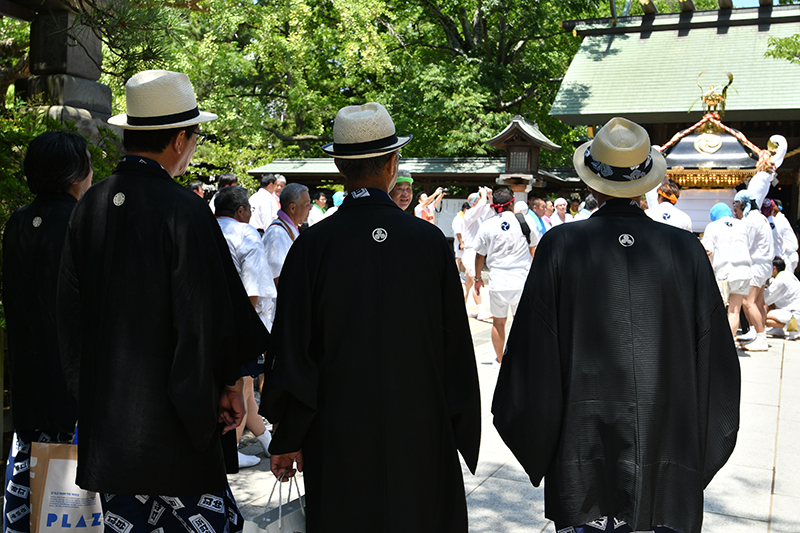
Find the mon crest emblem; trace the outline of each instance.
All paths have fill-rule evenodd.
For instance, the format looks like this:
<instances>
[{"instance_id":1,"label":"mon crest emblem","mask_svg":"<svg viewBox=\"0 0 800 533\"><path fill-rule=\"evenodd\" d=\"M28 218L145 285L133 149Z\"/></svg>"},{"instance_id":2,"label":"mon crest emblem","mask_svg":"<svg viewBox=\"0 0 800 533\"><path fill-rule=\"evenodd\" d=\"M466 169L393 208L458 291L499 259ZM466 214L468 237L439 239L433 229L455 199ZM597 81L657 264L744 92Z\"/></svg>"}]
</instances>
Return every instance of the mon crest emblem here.
<instances>
[{"instance_id":1,"label":"mon crest emblem","mask_svg":"<svg viewBox=\"0 0 800 533\"><path fill-rule=\"evenodd\" d=\"M388 232L385 229L381 228L377 228L373 230L372 234L372 238L377 242L382 242L386 240L388 236Z\"/></svg>"},{"instance_id":2,"label":"mon crest emblem","mask_svg":"<svg viewBox=\"0 0 800 533\"><path fill-rule=\"evenodd\" d=\"M619 236L619 243L624 247L629 247L633 245L635 241L634 240L633 236L629 234L623 234Z\"/></svg>"}]
</instances>

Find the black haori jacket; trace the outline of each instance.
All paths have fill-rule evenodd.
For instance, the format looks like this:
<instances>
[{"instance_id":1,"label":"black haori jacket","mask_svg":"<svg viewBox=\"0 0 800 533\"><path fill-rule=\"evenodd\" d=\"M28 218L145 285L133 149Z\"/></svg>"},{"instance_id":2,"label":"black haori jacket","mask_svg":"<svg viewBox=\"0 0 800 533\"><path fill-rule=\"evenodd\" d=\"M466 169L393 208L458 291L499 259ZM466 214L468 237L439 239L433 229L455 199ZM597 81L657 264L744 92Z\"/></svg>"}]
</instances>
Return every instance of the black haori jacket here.
<instances>
[{"instance_id":1,"label":"black haori jacket","mask_svg":"<svg viewBox=\"0 0 800 533\"><path fill-rule=\"evenodd\" d=\"M61 263L58 304L59 337L67 384L78 399L79 450L77 481L82 488L99 492L129 494L191 495L223 490L227 485L217 420L221 387L238 379L241 365L258 357L267 345L267 333L246 295L221 230L205 202L177 183L159 166L123 161L111 176L90 188L73 212Z\"/></svg>"},{"instance_id":2,"label":"black haori jacket","mask_svg":"<svg viewBox=\"0 0 800 533\"><path fill-rule=\"evenodd\" d=\"M725 311L708 258L694 234L653 221L628 200L610 200L588 220L553 228L541 240L508 341L493 401L494 424L536 486L545 478L546 516L560 524L581 525L602 516L616 516L638 531L661 525L682 533L700 533L703 514L703 490L730 456L735 444L739 421L740 369Z\"/></svg>"},{"instance_id":3,"label":"black haori jacket","mask_svg":"<svg viewBox=\"0 0 800 533\"><path fill-rule=\"evenodd\" d=\"M476 364L460 283L450 247L439 228L401 211L384 192L369 190L369 196L353 190L336 213L303 232L291 248L281 273L276 315L265 371L267 378L260 412L278 425L270 450L274 454L304 450L308 532L354 531L353 520L371 530L385 532L467 532L466 503L458 450L473 473L476 466L480 436L480 403ZM344 516L355 506L359 508L357 518Z\"/></svg>"},{"instance_id":4,"label":"black haori jacket","mask_svg":"<svg viewBox=\"0 0 800 533\"><path fill-rule=\"evenodd\" d=\"M3 253L3 300L7 324L11 401L11 408L15 429L19 431L41 430L49 434L74 432L77 415L77 405L67 390L61 367L56 326L56 301L59 264L69 219L77 200L68 193L52 194L42 193L32 203L19 209L12 214L5 227Z\"/></svg>"}]
</instances>

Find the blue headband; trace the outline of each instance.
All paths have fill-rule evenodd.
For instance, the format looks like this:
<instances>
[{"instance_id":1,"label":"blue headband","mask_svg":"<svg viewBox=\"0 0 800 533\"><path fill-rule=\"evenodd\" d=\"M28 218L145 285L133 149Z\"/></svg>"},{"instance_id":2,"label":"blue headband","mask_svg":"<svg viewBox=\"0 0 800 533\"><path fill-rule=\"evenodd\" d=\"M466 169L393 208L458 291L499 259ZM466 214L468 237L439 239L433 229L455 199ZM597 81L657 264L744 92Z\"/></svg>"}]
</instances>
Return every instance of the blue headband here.
<instances>
[{"instance_id":1,"label":"blue headband","mask_svg":"<svg viewBox=\"0 0 800 533\"><path fill-rule=\"evenodd\" d=\"M711 221L715 221L721 218L726 217L731 217L732 213L730 208L726 203L718 202L711 208L710 213L710 217Z\"/></svg>"}]
</instances>

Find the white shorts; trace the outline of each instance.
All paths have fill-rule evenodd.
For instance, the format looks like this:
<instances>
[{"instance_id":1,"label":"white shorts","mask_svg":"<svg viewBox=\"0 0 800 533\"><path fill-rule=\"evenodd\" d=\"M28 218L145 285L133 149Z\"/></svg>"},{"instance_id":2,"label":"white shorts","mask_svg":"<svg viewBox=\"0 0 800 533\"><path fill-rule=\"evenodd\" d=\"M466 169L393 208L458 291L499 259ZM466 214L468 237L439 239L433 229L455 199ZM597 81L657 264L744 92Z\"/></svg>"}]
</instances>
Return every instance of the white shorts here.
<instances>
[{"instance_id":1,"label":"white shorts","mask_svg":"<svg viewBox=\"0 0 800 533\"><path fill-rule=\"evenodd\" d=\"M458 258L462 258L463 256L464 250L461 249L457 239L455 240L454 241L454 249L455 257Z\"/></svg>"},{"instance_id":2,"label":"white shorts","mask_svg":"<svg viewBox=\"0 0 800 533\"><path fill-rule=\"evenodd\" d=\"M797 319L800 324L800 312L787 309L773 309L768 312L778 321L786 325L787 325L793 316Z\"/></svg>"},{"instance_id":3,"label":"white shorts","mask_svg":"<svg viewBox=\"0 0 800 533\"><path fill-rule=\"evenodd\" d=\"M772 265L764 263L752 264L750 270L751 275L750 286L761 287L765 286L768 279L770 279L772 274Z\"/></svg>"},{"instance_id":4,"label":"white shorts","mask_svg":"<svg viewBox=\"0 0 800 533\"><path fill-rule=\"evenodd\" d=\"M749 291L750 282L749 278L744 280L727 280L727 290L728 294L748 295Z\"/></svg>"},{"instance_id":5,"label":"white shorts","mask_svg":"<svg viewBox=\"0 0 800 533\"><path fill-rule=\"evenodd\" d=\"M475 265L476 253L473 248L466 248L463 252L462 258L462 262L465 268L466 274L474 278L475 278Z\"/></svg>"},{"instance_id":6,"label":"white shorts","mask_svg":"<svg viewBox=\"0 0 800 533\"><path fill-rule=\"evenodd\" d=\"M493 317L499 318L503 318L507 317L510 309L512 315L515 315L522 293L522 289L516 290L494 291L489 288L490 306L490 311Z\"/></svg>"}]
</instances>

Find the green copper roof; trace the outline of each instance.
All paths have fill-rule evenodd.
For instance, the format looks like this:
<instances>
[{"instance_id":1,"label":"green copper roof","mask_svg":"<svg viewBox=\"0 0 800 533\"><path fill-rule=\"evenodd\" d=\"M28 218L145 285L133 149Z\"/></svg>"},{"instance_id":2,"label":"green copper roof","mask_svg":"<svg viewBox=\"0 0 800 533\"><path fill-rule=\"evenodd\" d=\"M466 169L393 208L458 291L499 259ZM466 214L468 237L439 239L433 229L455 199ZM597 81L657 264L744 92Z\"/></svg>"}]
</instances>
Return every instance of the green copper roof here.
<instances>
[{"instance_id":1,"label":"green copper roof","mask_svg":"<svg viewBox=\"0 0 800 533\"><path fill-rule=\"evenodd\" d=\"M505 129L490 140L486 141L489 145L500 148L505 148L505 145L514 135L518 131L527 137L530 142L540 147L555 151L562 147L554 143L541 132L538 126L535 122L530 122L520 115L516 115Z\"/></svg>"},{"instance_id":2,"label":"green copper roof","mask_svg":"<svg viewBox=\"0 0 800 533\"><path fill-rule=\"evenodd\" d=\"M615 27L606 19L566 22L564 27L573 27L583 41L564 78L550 113L570 125L602 125L614 116L622 116L640 123L692 122L701 119L703 107L698 97L714 83L718 90L727 81L720 71L731 72L734 77L732 88L728 89L724 121L800 120L800 66L787 61L765 58L769 37L786 37L800 33L800 4L747 9L692 12L652 16L621 18ZM700 72L709 72L700 79L703 90L697 85ZM693 102L692 113L686 114Z\"/></svg>"},{"instance_id":3,"label":"green copper roof","mask_svg":"<svg viewBox=\"0 0 800 533\"><path fill-rule=\"evenodd\" d=\"M400 168L415 174L426 174L445 175L449 174L496 175L505 172L505 157L498 158L401 158ZM315 174L330 178L337 177L339 173L332 158L310 158L306 159L277 159L267 165L249 170L249 174L275 173L280 174Z\"/></svg>"},{"instance_id":4,"label":"green copper roof","mask_svg":"<svg viewBox=\"0 0 800 533\"><path fill-rule=\"evenodd\" d=\"M493 182L501 174L505 173L505 157L478 157L474 158L401 158L400 169L410 172L415 179L435 179L445 182L461 183L465 180ZM308 158L306 159L277 159L266 165L248 170L248 174L257 175L269 173L285 175L289 180L310 178L339 181L341 177L332 158ZM573 169L551 169L539 168L539 175L552 181L567 184L572 184L580 182Z\"/></svg>"}]
</instances>

